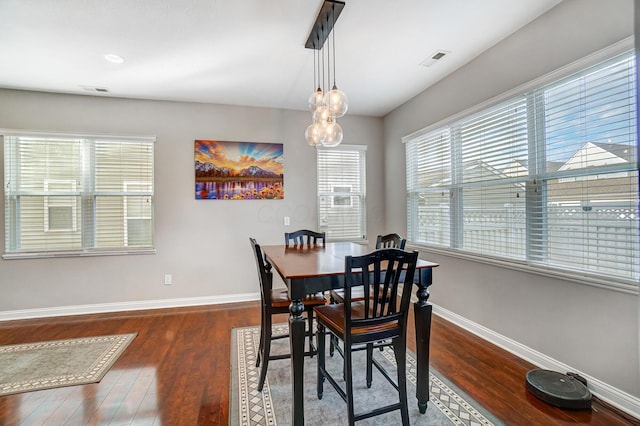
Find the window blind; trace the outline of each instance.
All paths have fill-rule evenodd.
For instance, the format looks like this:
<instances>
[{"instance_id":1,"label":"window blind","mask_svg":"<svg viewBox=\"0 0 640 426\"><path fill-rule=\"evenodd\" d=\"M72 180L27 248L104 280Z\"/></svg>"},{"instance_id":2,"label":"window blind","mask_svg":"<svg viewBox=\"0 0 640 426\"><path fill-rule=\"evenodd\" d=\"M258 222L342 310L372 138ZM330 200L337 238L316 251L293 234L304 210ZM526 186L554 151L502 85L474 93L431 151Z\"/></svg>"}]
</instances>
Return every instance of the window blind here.
<instances>
[{"instance_id":1,"label":"window blind","mask_svg":"<svg viewBox=\"0 0 640 426\"><path fill-rule=\"evenodd\" d=\"M537 255L535 260L549 265L638 280L639 275L638 226L638 185L635 95L636 91L635 62L633 55L626 54L540 89L535 95L540 100L544 127L544 165L535 186L538 190L535 207L532 211L534 220L548 226L535 226L532 236L532 245Z\"/></svg>"},{"instance_id":2,"label":"window blind","mask_svg":"<svg viewBox=\"0 0 640 426\"><path fill-rule=\"evenodd\" d=\"M408 209L409 214L408 227L408 234L413 236L413 242L443 246L449 246L451 239L451 218L450 211L451 179L452 175L451 166L452 151L451 146L451 137L448 127L431 133L407 145L407 158L412 160L411 167L407 167Z\"/></svg>"},{"instance_id":3,"label":"window blind","mask_svg":"<svg viewBox=\"0 0 640 426\"><path fill-rule=\"evenodd\" d=\"M406 139L408 233L412 242L488 257L524 262L534 267L560 271L582 277L604 278L636 286L640 277L638 203L638 144L636 136L636 74L634 53L628 52L571 75L427 132Z\"/></svg>"},{"instance_id":4,"label":"window blind","mask_svg":"<svg viewBox=\"0 0 640 426\"><path fill-rule=\"evenodd\" d=\"M96 253L118 250L147 250L153 248L153 154L154 142L152 138L110 138L86 136L18 133L3 131L4 148L5 200L5 258L23 255L71 254Z\"/></svg>"},{"instance_id":5,"label":"window blind","mask_svg":"<svg viewBox=\"0 0 640 426\"><path fill-rule=\"evenodd\" d=\"M345 145L335 148L317 150L317 177L319 230L326 233L328 240L337 241L358 241L366 238L366 181L365 177L366 147L362 146L350 146Z\"/></svg>"}]
</instances>

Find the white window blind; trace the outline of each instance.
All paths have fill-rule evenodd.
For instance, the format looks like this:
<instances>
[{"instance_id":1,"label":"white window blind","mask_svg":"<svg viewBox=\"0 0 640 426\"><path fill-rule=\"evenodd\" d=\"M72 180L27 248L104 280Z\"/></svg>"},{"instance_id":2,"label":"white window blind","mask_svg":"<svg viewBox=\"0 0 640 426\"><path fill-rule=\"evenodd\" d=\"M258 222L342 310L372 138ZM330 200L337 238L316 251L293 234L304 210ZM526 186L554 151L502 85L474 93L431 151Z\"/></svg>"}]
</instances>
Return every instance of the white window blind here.
<instances>
[{"instance_id":1,"label":"white window blind","mask_svg":"<svg viewBox=\"0 0 640 426\"><path fill-rule=\"evenodd\" d=\"M5 258L31 256L113 253L119 251L153 250L153 168L154 138L127 138L29 133L2 131L4 141L5 215Z\"/></svg>"},{"instance_id":2,"label":"white window blind","mask_svg":"<svg viewBox=\"0 0 640 426\"><path fill-rule=\"evenodd\" d=\"M539 268L637 286L640 275L640 252L638 210L638 144L636 136L636 73L634 55L628 52L555 82L537 88L507 101L406 140L408 231L411 242L488 257L518 261Z\"/></svg>"},{"instance_id":3,"label":"white window blind","mask_svg":"<svg viewBox=\"0 0 640 426\"><path fill-rule=\"evenodd\" d=\"M451 217L450 213L451 179L452 175L451 162L452 155L450 130L445 128L426 135L406 145L407 158L412 160L412 167L407 167L408 207L409 214L408 227L408 234L412 236L415 243L449 246L451 239Z\"/></svg>"},{"instance_id":4,"label":"white window blind","mask_svg":"<svg viewBox=\"0 0 640 426\"><path fill-rule=\"evenodd\" d=\"M326 233L328 241L358 241L366 238L366 172L365 168L366 160L366 146L355 146L343 145L336 148L326 149L319 148L317 152L318 184L318 206L319 230Z\"/></svg>"},{"instance_id":5,"label":"white window blind","mask_svg":"<svg viewBox=\"0 0 640 426\"><path fill-rule=\"evenodd\" d=\"M636 124L636 73L634 55L627 54L541 89L536 93L544 119L544 166L535 185L538 190L535 206L532 210L533 223L532 248L537 260L550 265L633 279L637 282L639 278L638 221L638 182Z\"/></svg>"}]
</instances>

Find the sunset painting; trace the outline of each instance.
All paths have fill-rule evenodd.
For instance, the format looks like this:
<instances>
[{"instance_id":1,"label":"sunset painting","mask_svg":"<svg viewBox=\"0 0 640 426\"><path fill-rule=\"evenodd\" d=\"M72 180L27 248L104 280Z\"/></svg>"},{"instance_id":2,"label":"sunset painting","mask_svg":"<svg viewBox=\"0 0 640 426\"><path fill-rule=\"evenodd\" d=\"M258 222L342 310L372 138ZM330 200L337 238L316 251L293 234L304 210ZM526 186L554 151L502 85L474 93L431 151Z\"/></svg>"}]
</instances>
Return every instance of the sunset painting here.
<instances>
[{"instance_id":1,"label":"sunset painting","mask_svg":"<svg viewBox=\"0 0 640 426\"><path fill-rule=\"evenodd\" d=\"M240 200L273 199L284 199L283 174L283 144L270 143L236 142L209 140L195 140L195 199Z\"/></svg>"}]
</instances>

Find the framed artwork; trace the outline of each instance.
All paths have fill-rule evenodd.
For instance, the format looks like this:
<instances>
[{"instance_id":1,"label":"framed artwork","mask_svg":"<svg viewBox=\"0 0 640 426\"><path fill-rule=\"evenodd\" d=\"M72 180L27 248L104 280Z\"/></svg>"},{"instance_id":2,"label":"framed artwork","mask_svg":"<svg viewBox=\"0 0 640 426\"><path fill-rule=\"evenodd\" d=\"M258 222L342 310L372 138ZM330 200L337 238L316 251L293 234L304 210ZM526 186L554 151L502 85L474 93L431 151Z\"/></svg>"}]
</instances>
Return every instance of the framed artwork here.
<instances>
[{"instance_id":1,"label":"framed artwork","mask_svg":"<svg viewBox=\"0 0 640 426\"><path fill-rule=\"evenodd\" d=\"M278 199L284 199L283 150L283 144L271 143L237 142L210 140L195 140L195 199L235 200Z\"/></svg>"}]
</instances>

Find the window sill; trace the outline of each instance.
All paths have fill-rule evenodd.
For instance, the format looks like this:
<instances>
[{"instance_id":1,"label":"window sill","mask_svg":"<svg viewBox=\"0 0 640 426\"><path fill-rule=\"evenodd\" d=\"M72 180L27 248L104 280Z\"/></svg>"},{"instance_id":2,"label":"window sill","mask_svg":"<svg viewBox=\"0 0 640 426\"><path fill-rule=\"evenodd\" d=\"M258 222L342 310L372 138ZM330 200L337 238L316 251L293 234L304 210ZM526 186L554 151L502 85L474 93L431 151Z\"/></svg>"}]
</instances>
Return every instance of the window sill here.
<instances>
[{"instance_id":1,"label":"window sill","mask_svg":"<svg viewBox=\"0 0 640 426\"><path fill-rule=\"evenodd\" d=\"M138 255L147 254L156 254L156 248L150 248L148 249L126 250L100 251L71 251L49 252L19 253L14 253L4 254L2 257L3 260L30 259L57 258L87 257L104 256Z\"/></svg>"}]
</instances>

